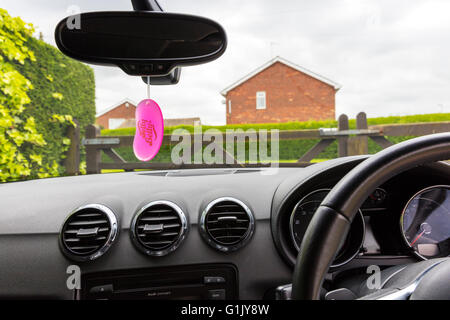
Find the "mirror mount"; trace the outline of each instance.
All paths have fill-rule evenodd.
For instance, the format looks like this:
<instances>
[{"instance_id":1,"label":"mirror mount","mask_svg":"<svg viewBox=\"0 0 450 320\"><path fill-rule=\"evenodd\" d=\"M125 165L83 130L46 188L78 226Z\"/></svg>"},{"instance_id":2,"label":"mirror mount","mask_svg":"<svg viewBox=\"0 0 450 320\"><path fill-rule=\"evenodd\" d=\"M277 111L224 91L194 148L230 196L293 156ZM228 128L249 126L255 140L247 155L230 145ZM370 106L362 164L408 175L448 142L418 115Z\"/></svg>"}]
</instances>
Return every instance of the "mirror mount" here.
<instances>
[{"instance_id":1,"label":"mirror mount","mask_svg":"<svg viewBox=\"0 0 450 320\"><path fill-rule=\"evenodd\" d=\"M152 76L142 77L143 82L147 85L150 78L150 85L173 85L179 83L181 73L181 69L182 68L178 67L173 70L167 75L163 76ZM150 11L163 12L162 8L159 4L157 0L131 0L134 11Z\"/></svg>"},{"instance_id":2,"label":"mirror mount","mask_svg":"<svg viewBox=\"0 0 450 320\"><path fill-rule=\"evenodd\" d=\"M131 0L134 11L155 11L162 12L163 10L161 6L159 4L157 0Z\"/></svg>"}]
</instances>

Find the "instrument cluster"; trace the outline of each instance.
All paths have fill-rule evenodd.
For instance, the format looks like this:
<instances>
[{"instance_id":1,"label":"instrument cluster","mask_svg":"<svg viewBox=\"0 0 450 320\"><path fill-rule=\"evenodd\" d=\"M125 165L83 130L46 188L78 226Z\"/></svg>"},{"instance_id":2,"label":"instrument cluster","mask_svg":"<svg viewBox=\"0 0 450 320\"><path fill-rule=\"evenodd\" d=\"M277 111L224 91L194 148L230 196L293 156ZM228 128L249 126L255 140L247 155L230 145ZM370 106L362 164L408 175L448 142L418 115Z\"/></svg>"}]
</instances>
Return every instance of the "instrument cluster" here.
<instances>
[{"instance_id":1,"label":"instrument cluster","mask_svg":"<svg viewBox=\"0 0 450 320\"><path fill-rule=\"evenodd\" d=\"M406 245L414 254L423 259L427 259L450 256L450 185L435 185L423 189L412 196L403 208L399 221L401 235ZM366 230L372 227L366 225L371 216L389 215L390 219L384 219L385 223L391 223L392 217L398 221L398 214L395 218L389 203L396 196L390 194L383 188L377 188L366 200L353 220L350 230L344 243L333 262L332 267L342 266L364 251L363 246L365 242ZM289 228L291 240L296 251L299 252L305 232L315 212L331 189L327 188L320 188L309 193L298 201L292 211L289 222ZM392 230L392 226L388 226L385 231Z\"/></svg>"}]
</instances>

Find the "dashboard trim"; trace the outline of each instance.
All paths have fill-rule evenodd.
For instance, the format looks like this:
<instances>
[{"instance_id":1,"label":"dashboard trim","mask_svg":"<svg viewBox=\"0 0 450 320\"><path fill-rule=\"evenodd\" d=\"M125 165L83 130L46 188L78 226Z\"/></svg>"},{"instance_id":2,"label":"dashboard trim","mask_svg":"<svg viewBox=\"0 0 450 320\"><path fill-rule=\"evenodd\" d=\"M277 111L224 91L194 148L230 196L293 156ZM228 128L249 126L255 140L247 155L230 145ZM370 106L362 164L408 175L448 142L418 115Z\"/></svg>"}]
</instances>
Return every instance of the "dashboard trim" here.
<instances>
[{"instance_id":1,"label":"dashboard trim","mask_svg":"<svg viewBox=\"0 0 450 320\"><path fill-rule=\"evenodd\" d=\"M408 300L408 299L414 292L417 288L419 284L426 274L441 263L443 261L439 261L434 264L433 264L421 272L421 274L411 283L405 287L402 288L397 291L388 294L380 297L375 300ZM403 271L406 267L405 268L400 270L393 275L397 274L401 271Z\"/></svg>"}]
</instances>

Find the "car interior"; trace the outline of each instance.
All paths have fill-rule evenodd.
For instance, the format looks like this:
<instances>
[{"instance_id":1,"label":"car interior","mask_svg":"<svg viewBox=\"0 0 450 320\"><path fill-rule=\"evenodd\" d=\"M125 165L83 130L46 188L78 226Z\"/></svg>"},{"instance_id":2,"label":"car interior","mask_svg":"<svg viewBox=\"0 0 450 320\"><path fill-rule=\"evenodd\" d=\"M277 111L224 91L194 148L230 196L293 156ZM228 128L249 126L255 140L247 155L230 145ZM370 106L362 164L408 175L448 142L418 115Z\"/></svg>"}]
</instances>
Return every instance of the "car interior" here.
<instances>
[{"instance_id":1,"label":"car interior","mask_svg":"<svg viewBox=\"0 0 450 320\"><path fill-rule=\"evenodd\" d=\"M349 177L360 179L362 169L376 157L361 156L336 159L303 168L279 168L275 174L264 174L265 169L208 169L119 173L111 175L93 175L18 182L2 186L3 212L1 225L0 298L109 299L279 299L303 298L340 299L358 298L373 299L402 297L421 298L448 298L448 263L449 245L448 241L449 165L441 162L414 166L393 175L378 185L380 172L364 184L343 185ZM359 202L350 204L357 207L351 225L349 218L347 234L339 247L338 231L332 230L337 222L328 223L329 212L318 219L319 210L334 210L327 203L332 195L344 192L344 200L352 199L347 194L362 192L362 188L366 189ZM69 291L66 286L67 266L78 263L82 271L82 290ZM408 233L409 225L422 225L430 215L438 238L426 235L411 245L417 235ZM371 290L364 285L369 276L365 270L372 265L382 266L382 288ZM442 134L433 139L441 139L442 157L449 156L449 134ZM313 278L322 285L310 292L314 284L305 285ZM330 258L326 263L319 261L326 255ZM391 157L392 150L386 149L385 156ZM409 287L424 277L413 290ZM428 145L430 138L421 140Z\"/></svg>"},{"instance_id":2,"label":"car interior","mask_svg":"<svg viewBox=\"0 0 450 320\"><path fill-rule=\"evenodd\" d=\"M12 182L0 185L0 299L125 300L129 299L174 300L405 300L450 299L450 132L414 138L391 146L373 155L347 156L300 167L224 167L174 170L135 171L109 174L94 174ZM226 31L220 24L205 17L163 12L157 1L131 1L135 11L109 11L81 13L82 31L68 28L67 17L55 27L55 39L58 47L65 55L84 62L119 68L129 75L141 77L148 84L172 84L178 82L181 68L215 60L225 52L227 45ZM80 283L70 288L70 275L80 272Z\"/></svg>"}]
</instances>

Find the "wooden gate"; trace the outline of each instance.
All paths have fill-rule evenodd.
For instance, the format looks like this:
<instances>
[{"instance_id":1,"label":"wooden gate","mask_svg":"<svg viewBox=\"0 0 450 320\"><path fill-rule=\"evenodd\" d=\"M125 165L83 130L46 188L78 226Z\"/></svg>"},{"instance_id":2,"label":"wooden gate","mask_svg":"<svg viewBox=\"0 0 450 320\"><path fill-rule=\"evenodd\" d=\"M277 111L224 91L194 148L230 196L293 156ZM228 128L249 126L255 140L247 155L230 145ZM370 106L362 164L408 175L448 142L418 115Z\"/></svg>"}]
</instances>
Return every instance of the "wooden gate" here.
<instances>
[{"instance_id":1,"label":"wooden gate","mask_svg":"<svg viewBox=\"0 0 450 320\"><path fill-rule=\"evenodd\" d=\"M341 115L338 120L338 128L326 128L315 130L293 130L279 131L279 140L320 139L312 148L298 158L297 163L279 163L279 167L288 166L306 166L333 142L338 141L338 157L368 154L368 139L371 139L383 149L393 144L384 136L420 136L434 133L450 131L450 122L421 123L368 126L366 114L361 112L357 115L356 124L356 129L350 129L347 115ZM115 148L122 147L132 147L134 136L101 136L99 128L93 125L86 127L86 135L82 142L86 149L86 165L88 174L99 173L104 169L121 169L127 171L138 169L161 170L174 169L214 167L253 167L270 166L270 163L254 164L240 163L229 153L220 146L218 146L223 152L223 159L227 159L226 164L184 164L145 162L127 162L116 152ZM73 142L68 153L68 157L66 162L67 172L76 175L79 161L79 144L75 141L79 141L79 133L73 132L70 137ZM190 134L191 141L201 138L202 144L198 145L192 144L192 155L196 152L198 148L215 142L203 141L202 137L197 137L193 134ZM248 139L247 133L234 133L234 139ZM170 135L164 135L163 145L169 145L173 143ZM102 162L101 151L113 161L111 162ZM222 140L226 141L224 132Z\"/></svg>"}]
</instances>

